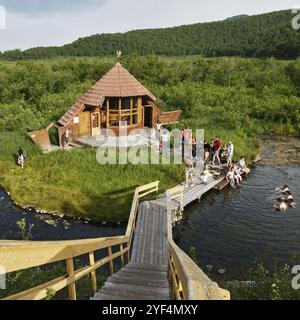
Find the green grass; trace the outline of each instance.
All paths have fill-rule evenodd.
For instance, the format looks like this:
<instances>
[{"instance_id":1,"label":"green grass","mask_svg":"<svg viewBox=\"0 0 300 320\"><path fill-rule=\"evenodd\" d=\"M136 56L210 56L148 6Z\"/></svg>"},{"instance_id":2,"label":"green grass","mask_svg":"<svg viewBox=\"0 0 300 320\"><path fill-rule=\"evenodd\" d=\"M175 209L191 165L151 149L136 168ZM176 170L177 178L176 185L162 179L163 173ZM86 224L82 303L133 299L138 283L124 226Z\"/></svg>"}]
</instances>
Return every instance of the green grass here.
<instances>
[{"instance_id":1,"label":"green grass","mask_svg":"<svg viewBox=\"0 0 300 320\"><path fill-rule=\"evenodd\" d=\"M79 149L66 152L60 151L46 155L40 153L30 142L18 135L4 133L7 155L3 154L0 163L0 172L1 184L11 195L14 200L22 206L27 206L66 214L70 216L78 216L99 221L126 221L129 215L133 194L136 187L159 180L161 182L160 187L162 191L177 184L184 178L184 167L180 165L99 165L96 160L96 150L88 149ZM14 158L19 140L27 151L26 166L24 170L16 165ZM2 149L3 138L0 145Z\"/></svg>"},{"instance_id":2,"label":"green grass","mask_svg":"<svg viewBox=\"0 0 300 320\"><path fill-rule=\"evenodd\" d=\"M79 149L66 152L60 151L45 155L24 134L1 132L0 137L0 185L8 191L16 202L23 207L28 207L61 213L75 217L89 218L96 221L114 222L119 221L127 221L135 188L154 181L160 181L161 192L176 185L184 179L184 165L131 165L100 165L96 160L96 150L90 149ZM218 133L225 142L233 140L236 146L236 159L242 153L252 160L259 151L259 142L244 135L219 129ZM27 152L26 165L23 169L16 165L17 148L20 144ZM213 131L207 130L207 137L214 137Z\"/></svg>"}]
</instances>

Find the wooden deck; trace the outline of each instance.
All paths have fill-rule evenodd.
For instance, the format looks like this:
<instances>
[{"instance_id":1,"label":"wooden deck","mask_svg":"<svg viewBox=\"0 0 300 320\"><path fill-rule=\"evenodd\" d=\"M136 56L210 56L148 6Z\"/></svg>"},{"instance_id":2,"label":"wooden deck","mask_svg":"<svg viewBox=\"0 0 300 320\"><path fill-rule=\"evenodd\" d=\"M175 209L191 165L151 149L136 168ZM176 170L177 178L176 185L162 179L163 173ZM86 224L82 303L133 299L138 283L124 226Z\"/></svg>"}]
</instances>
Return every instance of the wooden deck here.
<instances>
[{"instance_id":1,"label":"wooden deck","mask_svg":"<svg viewBox=\"0 0 300 320\"><path fill-rule=\"evenodd\" d=\"M168 268L168 261L167 216L166 207L154 202L145 202L140 205L139 210L134 241L132 251L132 255L130 263L119 272L110 277L100 291L95 295L93 299L98 300L170 300L169 284L167 272Z\"/></svg>"},{"instance_id":2,"label":"wooden deck","mask_svg":"<svg viewBox=\"0 0 300 320\"><path fill-rule=\"evenodd\" d=\"M170 207L177 210L181 207L180 200L169 200L167 194L165 194L157 200L144 202L139 207L135 235L132 250L130 263L119 272L109 277L105 284L98 293L97 292L91 300L167 300L171 299L170 287L168 277L168 214ZM183 199L183 205L184 207L192 202L201 198L203 194L219 185L225 177L222 167L215 171L218 175L210 178L205 184L200 178L196 177L194 186L184 188Z\"/></svg>"}]
</instances>

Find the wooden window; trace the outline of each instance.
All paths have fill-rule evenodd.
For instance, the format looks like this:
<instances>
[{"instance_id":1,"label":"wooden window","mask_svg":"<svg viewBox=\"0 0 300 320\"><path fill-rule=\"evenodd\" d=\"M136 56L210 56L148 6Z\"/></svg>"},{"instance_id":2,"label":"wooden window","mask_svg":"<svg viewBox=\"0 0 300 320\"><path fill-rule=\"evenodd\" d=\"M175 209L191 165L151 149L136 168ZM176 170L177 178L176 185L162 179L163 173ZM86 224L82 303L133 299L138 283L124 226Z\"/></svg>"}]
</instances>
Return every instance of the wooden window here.
<instances>
[{"instance_id":1,"label":"wooden window","mask_svg":"<svg viewBox=\"0 0 300 320\"><path fill-rule=\"evenodd\" d=\"M115 97L111 97L113 98L109 98L109 108L113 110L115 110L119 108L119 98Z\"/></svg>"},{"instance_id":2,"label":"wooden window","mask_svg":"<svg viewBox=\"0 0 300 320\"><path fill-rule=\"evenodd\" d=\"M131 108L131 98L129 97L125 97L127 98L122 98L122 109L126 109L127 110Z\"/></svg>"}]
</instances>

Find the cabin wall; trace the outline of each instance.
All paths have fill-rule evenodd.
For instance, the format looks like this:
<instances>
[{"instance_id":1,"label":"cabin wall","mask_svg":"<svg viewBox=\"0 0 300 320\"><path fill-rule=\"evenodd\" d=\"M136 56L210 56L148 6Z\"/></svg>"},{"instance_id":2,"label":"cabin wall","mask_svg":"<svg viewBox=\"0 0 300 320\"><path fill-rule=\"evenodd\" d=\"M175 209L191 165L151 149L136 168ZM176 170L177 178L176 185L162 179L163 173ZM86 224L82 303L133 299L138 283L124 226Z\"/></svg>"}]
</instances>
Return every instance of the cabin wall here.
<instances>
[{"instance_id":1,"label":"cabin wall","mask_svg":"<svg viewBox=\"0 0 300 320\"><path fill-rule=\"evenodd\" d=\"M51 148L51 144L49 135L49 131L46 129L38 131L28 133L29 136L34 143L40 146L42 150L48 150Z\"/></svg>"}]
</instances>

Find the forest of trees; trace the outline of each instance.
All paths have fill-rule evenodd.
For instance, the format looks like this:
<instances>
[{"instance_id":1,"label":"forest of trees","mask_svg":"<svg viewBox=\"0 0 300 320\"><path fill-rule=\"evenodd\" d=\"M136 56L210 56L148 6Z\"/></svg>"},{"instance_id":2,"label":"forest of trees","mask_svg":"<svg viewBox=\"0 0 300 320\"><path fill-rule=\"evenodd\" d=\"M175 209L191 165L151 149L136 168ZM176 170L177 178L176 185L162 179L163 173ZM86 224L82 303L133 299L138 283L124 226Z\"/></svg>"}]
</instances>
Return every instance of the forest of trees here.
<instances>
[{"instance_id":1,"label":"forest of trees","mask_svg":"<svg viewBox=\"0 0 300 320\"><path fill-rule=\"evenodd\" d=\"M222 21L181 26L177 27L160 29L138 30L125 33L107 34L101 34L79 39L71 44L60 47L45 47L35 48L23 51L19 50L8 51L0 54L0 59L12 60L48 58L62 56L66 57L77 56L109 56L114 55L116 50L120 50L125 54L177 56L200 55L209 57L222 56L265 57L296 58L300 52L300 42L299 31L292 29L292 20L295 15L289 10L247 17L243 17Z\"/></svg>"},{"instance_id":2,"label":"forest of trees","mask_svg":"<svg viewBox=\"0 0 300 320\"><path fill-rule=\"evenodd\" d=\"M263 59L229 57L219 58L188 58L181 60L149 56L145 57L137 56L131 56L122 58L122 63L131 72L157 96L159 106L164 110L183 109L182 121L195 128L220 128L237 132L300 133L300 60L290 61L279 61L273 58ZM0 99L1 103L0 114L0 130L21 131L27 131L45 128L51 122L56 122L80 96L84 93L103 75L111 68L114 62L106 62L98 58L74 58L70 59L55 59L40 61L0 62Z\"/></svg>"}]
</instances>

